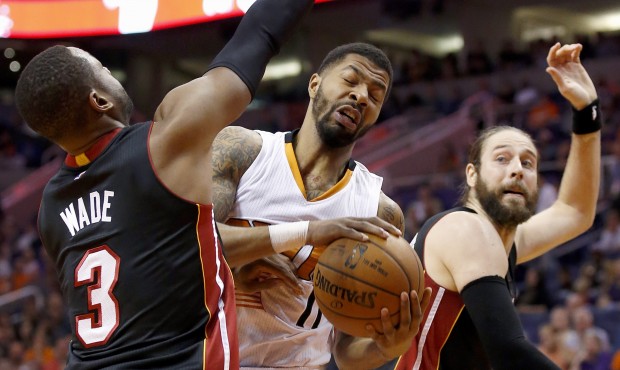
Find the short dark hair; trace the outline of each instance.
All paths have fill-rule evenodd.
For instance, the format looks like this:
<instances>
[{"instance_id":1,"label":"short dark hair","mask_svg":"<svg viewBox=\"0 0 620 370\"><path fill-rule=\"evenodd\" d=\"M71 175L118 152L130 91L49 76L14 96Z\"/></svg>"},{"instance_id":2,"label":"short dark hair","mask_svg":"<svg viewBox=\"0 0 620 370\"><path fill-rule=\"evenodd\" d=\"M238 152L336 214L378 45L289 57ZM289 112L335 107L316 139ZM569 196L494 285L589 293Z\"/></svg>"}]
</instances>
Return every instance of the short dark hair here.
<instances>
[{"instance_id":1,"label":"short dark hair","mask_svg":"<svg viewBox=\"0 0 620 370\"><path fill-rule=\"evenodd\" d=\"M472 163L479 174L481 163L481 156L484 145L489 138L502 131L511 130L522 134L534 141L528 133L516 127L505 125L494 126L488 127L481 131L471 146L468 155L468 164ZM461 186L460 193L461 191L460 202L463 206L468 201L470 188L466 182Z\"/></svg>"},{"instance_id":2,"label":"short dark hair","mask_svg":"<svg viewBox=\"0 0 620 370\"><path fill-rule=\"evenodd\" d=\"M389 83L385 98L389 97L393 80L393 69L390 61L386 54L382 50L375 46L367 43L359 42L354 43L350 43L339 46L329 52L323 60L317 72L320 76L323 72L342 60L348 55L353 54L359 55L366 58L379 67L387 72L389 77Z\"/></svg>"},{"instance_id":3,"label":"short dark hair","mask_svg":"<svg viewBox=\"0 0 620 370\"><path fill-rule=\"evenodd\" d=\"M65 46L57 45L45 50L34 57L23 70L16 85L15 96L17 107L22 117L33 130L52 141L56 141L62 138L67 134L76 130L87 112L87 100L94 81L94 72L89 63L83 58L77 57Z\"/></svg>"}]
</instances>

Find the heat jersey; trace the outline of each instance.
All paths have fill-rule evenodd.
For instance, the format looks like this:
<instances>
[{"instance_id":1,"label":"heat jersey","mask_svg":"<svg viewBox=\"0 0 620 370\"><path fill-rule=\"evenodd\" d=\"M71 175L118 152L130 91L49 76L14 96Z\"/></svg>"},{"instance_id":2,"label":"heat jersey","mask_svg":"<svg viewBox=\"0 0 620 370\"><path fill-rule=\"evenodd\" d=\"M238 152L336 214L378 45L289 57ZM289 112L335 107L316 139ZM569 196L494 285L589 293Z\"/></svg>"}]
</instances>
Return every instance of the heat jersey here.
<instances>
[{"instance_id":1,"label":"heat jersey","mask_svg":"<svg viewBox=\"0 0 620 370\"><path fill-rule=\"evenodd\" d=\"M161 183L151 165L147 142L152 124L144 123L127 127L105 137L85 153L75 157L68 156L63 166L45 187L39 214L39 229L46 251L54 262L72 322L73 336L69 353L67 369L238 369L238 347L232 275L225 261L217 238L211 205L196 204L178 197Z\"/></svg>"},{"instance_id":2,"label":"heat jersey","mask_svg":"<svg viewBox=\"0 0 620 370\"><path fill-rule=\"evenodd\" d=\"M292 146L293 133L270 133L258 131L262 138L262 147L256 159L240 180L234 207L229 216L229 223L248 226L274 224L304 220L316 220L346 217L369 217L377 215L382 178L371 173L361 164L351 160L344 176L334 187L316 199L306 200L303 183ZM295 250L286 252L298 269L303 292L302 296L295 296L285 288L269 289L256 294L237 293L237 304L241 367L278 367L315 368L324 366L329 362L333 336L332 325L324 319L314 300L311 275L321 250L307 245Z\"/></svg>"},{"instance_id":3,"label":"heat jersey","mask_svg":"<svg viewBox=\"0 0 620 370\"><path fill-rule=\"evenodd\" d=\"M403 370L491 370L491 366L473 323L458 292L449 291L438 284L424 272L425 286L432 288L431 301L426 311L418 333L412 347L399 359L395 362L394 369ZM426 237L433 225L446 215L453 212L476 212L465 207L458 207L435 215L425 222L416 236L411 242L425 267L424 246ZM513 282L514 271L516 263L516 249L514 244L508 257L509 267L506 277L506 286L514 298L516 294L516 288Z\"/></svg>"}]
</instances>

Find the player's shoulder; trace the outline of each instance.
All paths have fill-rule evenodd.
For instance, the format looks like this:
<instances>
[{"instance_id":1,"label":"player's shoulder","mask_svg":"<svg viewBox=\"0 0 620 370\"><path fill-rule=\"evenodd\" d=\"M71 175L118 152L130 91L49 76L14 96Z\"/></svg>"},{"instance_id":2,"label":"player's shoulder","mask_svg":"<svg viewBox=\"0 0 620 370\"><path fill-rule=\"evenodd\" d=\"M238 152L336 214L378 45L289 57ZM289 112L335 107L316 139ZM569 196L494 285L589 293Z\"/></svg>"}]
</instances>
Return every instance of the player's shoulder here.
<instances>
[{"instance_id":1,"label":"player's shoulder","mask_svg":"<svg viewBox=\"0 0 620 370\"><path fill-rule=\"evenodd\" d=\"M481 241L488 235L496 234L492 224L484 217L479 214L462 209L463 210L456 210L452 212L448 212L432 226L432 234L441 236L442 242L458 243L465 242L472 242L477 240Z\"/></svg>"},{"instance_id":2,"label":"player's shoulder","mask_svg":"<svg viewBox=\"0 0 620 370\"><path fill-rule=\"evenodd\" d=\"M214 157L219 157L223 155L229 156L237 153L244 156L250 156L253 160L258 154L262 146L262 139L260 134L256 131L238 126L228 126L221 130L216 137L213 146Z\"/></svg>"},{"instance_id":3,"label":"player's shoulder","mask_svg":"<svg viewBox=\"0 0 620 370\"><path fill-rule=\"evenodd\" d=\"M379 202L380 205L386 206L399 209L400 211L400 207L396 201L395 201L382 191L380 191L380 195Z\"/></svg>"},{"instance_id":4,"label":"player's shoulder","mask_svg":"<svg viewBox=\"0 0 620 370\"><path fill-rule=\"evenodd\" d=\"M227 126L220 131L217 136L215 140L218 145L237 145L242 144L244 145L260 147L262 143L261 135L257 131L248 129L244 127L238 126Z\"/></svg>"},{"instance_id":5,"label":"player's shoulder","mask_svg":"<svg viewBox=\"0 0 620 370\"><path fill-rule=\"evenodd\" d=\"M379 205L377 215L380 218L389 222L398 228L402 232L404 232L405 225L403 212L398 203L393 200L382 191L381 190L379 198Z\"/></svg>"},{"instance_id":6,"label":"player's shoulder","mask_svg":"<svg viewBox=\"0 0 620 370\"><path fill-rule=\"evenodd\" d=\"M254 161L260 153L262 145L262 139L260 134L253 130L238 126L228 126L219 132L213 143L212 150L212 161L215 176L233 173L240 177L249 167Z\"/></svg>"}]
</instances>

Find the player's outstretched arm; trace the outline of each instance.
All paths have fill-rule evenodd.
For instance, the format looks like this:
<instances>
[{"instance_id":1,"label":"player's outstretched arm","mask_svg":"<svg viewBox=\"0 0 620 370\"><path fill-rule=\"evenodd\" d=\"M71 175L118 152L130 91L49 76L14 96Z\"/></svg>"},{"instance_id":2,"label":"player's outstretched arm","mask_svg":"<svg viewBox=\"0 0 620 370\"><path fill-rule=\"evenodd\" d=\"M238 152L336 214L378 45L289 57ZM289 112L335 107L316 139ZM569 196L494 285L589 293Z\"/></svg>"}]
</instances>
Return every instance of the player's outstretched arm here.
<instances>
[{"instance_id":1,"label":"player's outstretched arm","mask_svg":"<svg viewBox=\"0 0 620 370\"><path fill-rule=\"evenodd\" d=\"M189 141L201 141L195 130L204 130L202 126L208 126L212 140L219 130L237 118L245 109L255 92L263 76L266 66L270 59L280 51L280 47L289 39L305 14L307 14L313 4L313 0L258 0L249 9L242 19L233 36L213 60L204 76L172 90L165 98L158 110L157 117L166 120L174 118L179 126L190 126L185 129L177 127L175 131L184 131Z\"/></svg>"},{"instance_id":2,"label":"player's outstretched arm","mask_svg":"<svg viewBox=\"0 0 620 370\"><path fill-rule=\"evenodd\" d=\"M573 131L570 150L560 187L557 201L550 207L518 227L515 241L518 249L518 262L522 263L538 256L550 249L579 235L592 226L595 214L600 181L601 146L600 142L601 114L599 108L597 95L593 82L580 61L580 53L583 47L579 44L563 45L556 43L550 50L547 58L548 66L546 70L556 84L559 91L571 105L573 110Z\"/></svg>"},{"instance_id":3,"label":"player's outstretched arm","mask_svg":"<svg viewBox=\"0 0 620 370\"><path fill-rule=\"evenodd\" d=\"M166 96L156 111L149 145L154 165L163 181L174 192L191 200L210 203L209 178L211 164L208 158L212 142L219 131L239 117L249 103L263 75L268 61L279 52L281 46L291 35L313 4L313 0L257 0L243 17L234 35L210 65L206 74L172 90Z\"/></svg>"}]
</instances>

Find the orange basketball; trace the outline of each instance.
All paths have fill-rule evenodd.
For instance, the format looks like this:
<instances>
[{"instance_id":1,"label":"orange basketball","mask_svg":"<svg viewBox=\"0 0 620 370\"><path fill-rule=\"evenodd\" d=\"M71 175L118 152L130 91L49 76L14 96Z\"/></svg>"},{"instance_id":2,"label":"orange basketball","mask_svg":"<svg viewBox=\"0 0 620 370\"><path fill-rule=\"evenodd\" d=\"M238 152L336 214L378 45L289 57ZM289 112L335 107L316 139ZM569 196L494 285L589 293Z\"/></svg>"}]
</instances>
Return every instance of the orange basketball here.
<instances>
[{"instance_id":1,"label":"orange basketball","mask_svg":"<svg viewBox=\"0 0 620 370\"><path fill-rule=\"evenodd\" d=\"M415 290L421 294L424 288L423 267L416 253L406 240L401 237L390 236L387 240L371 235L368 243L344 238L336 241L329 245L318 259L313 278L315 299L324 316L333 324L335 328L351 335L361 337L368 336L365 328L368 323L372 324L378 332L383 332L380 315L381 307L388 307L393 325L398 325L400 317L400 292Z\"/></svg>"}]
</instances>

